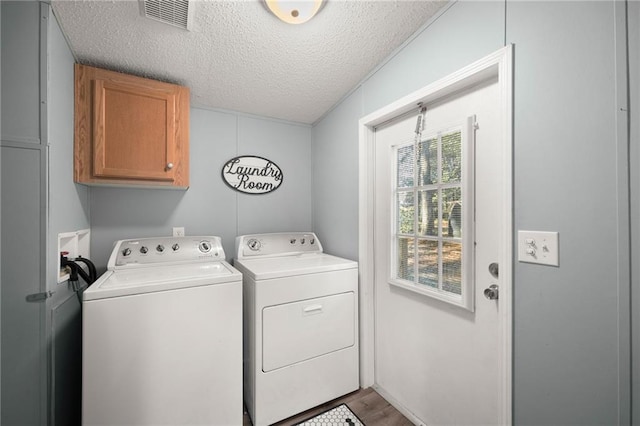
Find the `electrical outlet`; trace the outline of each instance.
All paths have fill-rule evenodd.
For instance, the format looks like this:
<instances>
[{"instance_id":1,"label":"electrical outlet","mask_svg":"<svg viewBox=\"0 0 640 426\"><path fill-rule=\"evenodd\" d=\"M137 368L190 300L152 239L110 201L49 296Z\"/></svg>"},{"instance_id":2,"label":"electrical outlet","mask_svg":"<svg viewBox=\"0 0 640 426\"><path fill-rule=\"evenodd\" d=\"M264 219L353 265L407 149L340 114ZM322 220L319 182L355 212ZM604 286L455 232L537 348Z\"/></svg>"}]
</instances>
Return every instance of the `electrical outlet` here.
<instances>
[{"instance_id":1,"label":"electrical outlet","mask_svg":"<svg viewBox=\"0 0 640 426\"><path fill-rule=\"evenodd\" d=\"M522 231L518 231L518 260L521 262L533 263L552 266L559 266L559 253L558 232Z\"/></svg>"},{"instance_id":2,"label":"electrical outlet","mask_svg":"<svg viewBox=\"0 0 640 426\"><path fill-rule=\"evenodd\" d=\"M185 228L183 227L173 227L173 237L181 237L185 236Z\"/></svg>"}]
</instances>

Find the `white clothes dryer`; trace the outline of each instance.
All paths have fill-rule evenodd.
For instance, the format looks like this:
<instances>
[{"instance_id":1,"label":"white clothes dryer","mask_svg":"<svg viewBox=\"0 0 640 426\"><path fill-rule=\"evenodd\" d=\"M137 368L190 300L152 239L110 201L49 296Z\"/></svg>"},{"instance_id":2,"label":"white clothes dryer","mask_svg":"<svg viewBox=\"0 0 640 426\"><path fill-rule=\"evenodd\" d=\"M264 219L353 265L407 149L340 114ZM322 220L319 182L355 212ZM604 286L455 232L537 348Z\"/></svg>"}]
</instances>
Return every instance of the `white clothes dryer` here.
<instances>
[{"instance_id":1,"label":"white clothes dryer","mask_svg":"<svg viewBox=\"0 0 640 426\"><path fill-rule=\"evenodd\" d=\"M219 237L200 237L152 238L117 241L108 263L108 271L83 293L83 380L82 425L242 425L242 275L227 262Z\"/></svg>"},{"instance_id":2,"label":"white clothes dryer","mask_svg":"<svg viewBox=\"0 0 640 426\"><path fill-rule=\"evenodd\" d=\"M244 396L247 410L255 426L268 425L358 389L359 384L358 313L358 267L357 262L325 254L315 233L292 232L288 233L243 235L236 239L236 258L234 265L243 275L244 331Z\"/></svg>"}]
</instances>

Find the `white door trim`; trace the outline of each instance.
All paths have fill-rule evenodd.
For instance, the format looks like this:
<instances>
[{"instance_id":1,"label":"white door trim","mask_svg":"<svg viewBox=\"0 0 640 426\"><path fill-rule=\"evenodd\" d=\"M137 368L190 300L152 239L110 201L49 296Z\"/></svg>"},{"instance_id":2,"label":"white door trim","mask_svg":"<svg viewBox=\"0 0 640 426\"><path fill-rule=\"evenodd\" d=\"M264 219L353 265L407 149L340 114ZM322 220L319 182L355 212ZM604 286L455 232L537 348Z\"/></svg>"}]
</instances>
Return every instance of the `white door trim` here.
<instances>
[{"instance_id":1,"label":"white door trim","mask_svg":"<svg viewBox=\"0 0 640 426\"><path fill-rule=\"evenodd\" d=\"M513 271L513 191L512 187L513 173L512 169L513 121L513 46L509 45L448 76L410 94L362 118L359 122L359 241L361 337L360 348L360 367L361 387L375 386L375 372L374 329L375 325L374 298L374 172L374 152L373 148L375 127L393 118L418 108L420 102L427 104L474 85L491 77L498 76L502 159L506 160L500 164L503 186L500 190L500 205L502 232L500 236L502 250L499 259L500 271L499 328L500 351L499 355L501 396L500 401L501 424L509 426L512 422L512 314L513 295L512 291Z\"/></svg>"}]
</instances>

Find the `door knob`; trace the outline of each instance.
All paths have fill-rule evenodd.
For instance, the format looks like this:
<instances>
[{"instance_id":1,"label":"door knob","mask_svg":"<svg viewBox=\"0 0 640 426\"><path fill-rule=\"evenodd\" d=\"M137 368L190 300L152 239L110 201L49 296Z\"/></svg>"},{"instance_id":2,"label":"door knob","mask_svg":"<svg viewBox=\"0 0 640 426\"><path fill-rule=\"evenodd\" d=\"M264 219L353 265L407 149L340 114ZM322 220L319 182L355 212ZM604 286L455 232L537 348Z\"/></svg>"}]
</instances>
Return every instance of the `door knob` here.
<instances>
[{"instance_id":1,"label":"door knob","mask_svg":"<svg viewBox=\"0 0 640 426\"><path fill-rule=\"evenodd\" d=\"M484 295L487 299L492 300L497 300L499 297L499 289L498 285L494 284L493 284L484 290Z\"/></svg>"},{"instance_id":2,"label":"door knob","mask_svg":"<svg viewBox=\"0 0 640 426\"><path fill-rule=\"evenodd\" d=\"M174 164L170 162L166 164L166 170L171 170L174 166Z\"/></svg>"}]
</instances>

